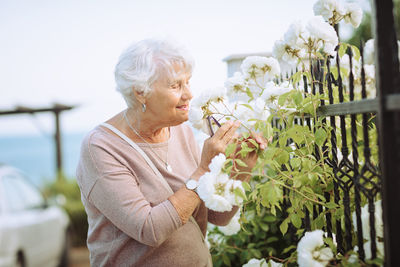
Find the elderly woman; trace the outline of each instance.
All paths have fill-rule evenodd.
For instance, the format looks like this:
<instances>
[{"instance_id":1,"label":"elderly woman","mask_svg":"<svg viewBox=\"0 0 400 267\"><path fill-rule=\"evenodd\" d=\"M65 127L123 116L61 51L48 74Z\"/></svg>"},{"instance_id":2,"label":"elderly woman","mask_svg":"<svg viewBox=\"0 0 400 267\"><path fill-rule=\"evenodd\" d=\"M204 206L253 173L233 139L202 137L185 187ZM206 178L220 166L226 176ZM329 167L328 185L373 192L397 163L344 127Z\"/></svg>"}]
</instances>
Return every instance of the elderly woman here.
<instances>
[{"instance_id":1,"label":"elderly woman","mask_svg":"<svg viewBox=\"0 0 400 267\"><path fill-rule=\"evenodd\" d=\"M223 151L233 139L240 122L227 122L211 137L205 142L201 153L190 128L182 123L188 120L189 103L192 97L189 85L193 66L192 60L184 50L169 42L157 40L144 40L129 47L120 57L115 70L117 89L122 95L127 104L128 108L92 130L83 141L80 160L77 171L77 178L81 191L81 197L87 213L89 226L87 242L92 266L213 266L205 239L207 221L217 225L226 225L237 211L237 207L230 212L221 213L208 210L196 193L196 182L207 170L212 158ZM250 166L255 164L256 156L252 155L245 159Z\"/></svg>"}]
</instances>

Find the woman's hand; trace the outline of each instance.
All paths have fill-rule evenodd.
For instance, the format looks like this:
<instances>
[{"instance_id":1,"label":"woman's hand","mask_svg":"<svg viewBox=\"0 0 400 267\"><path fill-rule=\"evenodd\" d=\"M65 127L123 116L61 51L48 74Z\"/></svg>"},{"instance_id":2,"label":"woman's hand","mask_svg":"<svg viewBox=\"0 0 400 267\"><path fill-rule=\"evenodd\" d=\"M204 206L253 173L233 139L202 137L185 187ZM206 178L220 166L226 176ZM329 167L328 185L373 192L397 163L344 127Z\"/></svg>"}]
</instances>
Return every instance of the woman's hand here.
<instances>
[{"instance_id":1,"label":"woman's hand","mask_svg":"<svg viewBox=\"0 0 400 267\"><path fill-rule=\"evenodd\" d=\"M199 167L205 172L209 170L208 166L211 162L212 158L213 158L220 153L225 153L225 150L228 144L231 143L236 136L235 134L236 130L240 125L240 121L231 122L233 121L228 121L221 126L212 137L206 139L204 143L201 157L201 161Z\"/></svg>"}]
</instances>

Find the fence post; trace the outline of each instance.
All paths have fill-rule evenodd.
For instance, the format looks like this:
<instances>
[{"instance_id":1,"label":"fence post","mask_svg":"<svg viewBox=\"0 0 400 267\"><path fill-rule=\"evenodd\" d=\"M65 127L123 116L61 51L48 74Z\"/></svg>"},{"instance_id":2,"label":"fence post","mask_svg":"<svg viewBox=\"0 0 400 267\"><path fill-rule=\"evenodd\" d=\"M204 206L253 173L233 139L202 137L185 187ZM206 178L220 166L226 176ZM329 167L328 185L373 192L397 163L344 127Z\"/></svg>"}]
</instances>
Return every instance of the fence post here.
<instances>
[{"instance_id":1,"label":"fence post","mask_svg":"<svg viewBox=\"0 0 400 267\"><path fill-rule=\"evenodd\" d=\"M398 254L400 246L400 209L399 209L400 197L400 109L387 108L388 99L395 94L400 94L400 79L397 42L393 12L393 4L392 0L374 0L373 10L375 39L376 83L379 101L378 122L380 165L382 176L382 190L384 230L385 256L385 266L400 266L400 258Z\"/></svg>"}]
</instances>

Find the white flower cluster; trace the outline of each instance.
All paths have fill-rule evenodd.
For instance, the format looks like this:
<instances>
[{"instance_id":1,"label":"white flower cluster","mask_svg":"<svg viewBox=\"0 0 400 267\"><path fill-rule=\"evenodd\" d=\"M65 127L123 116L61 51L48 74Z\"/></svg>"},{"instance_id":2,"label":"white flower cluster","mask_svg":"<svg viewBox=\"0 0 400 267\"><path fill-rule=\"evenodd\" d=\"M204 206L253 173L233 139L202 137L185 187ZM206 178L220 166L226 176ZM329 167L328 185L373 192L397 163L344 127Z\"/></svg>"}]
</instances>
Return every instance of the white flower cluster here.
<instances>
[{"instance_id":1,"label":"white flower cluster","mask_svg":"<svg viewBox=\"0 0 400 267\"><path fill-rule=\"evenodd\" d=\"M253 80L257 82L262 84L276 77L280 74L280 66L278 62L275 58L271 57L253 56L249 56L242 62L241 66L241 70L245 79L249 80Z\"/></svg>"},{"instance_id":2,"label":"white flower cluster","mask_svg":"<svg viewBox=\"0 0 400 267\"><path fill-rule=\"evenodd\" d=\"M230 222L225 226L218 226L218 228L225 236L229 236L237 234L240 231L241 227L240 222L239 224L240 214L240 208L232 218Z\"/></svg>"},{"instance_id":3,"label":"white flower cluster","mask_svg":"<svg viewBox=\"0 0 400 267\"><path fill-rule=\"evenodd\" d=\"M226 89L224 87L220 87L202 91L198 97L194 98L190 104L189 116L189 120L193 126L195 128L209 134L208 129L207 123L205 119L208 115L217 114L222 112L226 113L226 107L227 100ZM224 116L219 115L218 118L223 118ZM223 123L223 121L220 122Z\"/></svg>"},{"instance_id":4,"label":"white flower cluster","mask_svg":"<svg viewBox=\"0 0 400 267\"><path fill-rule=\"evenodd\" d=\"M283 39L276 41L273 48L273 55L284 65L293 66L297 64L299 60L306 59L321 50L325 53L333 56L335 48L338 44L338 38L335 29L320 16L315 16L309 20L305 26L301 21L297 21L292 24L284 35Z\"/></svg>"},{"instance_id":5,"label":"white flower cluster","mask_svg":"<svg viewBox=\"0 0 400 267\"><path fill-rule=\"evenodd\" d=\"M375 223L376 239L377 251L379 256L384 256L384 245L382 241L384 236L383 228L382 211L382 203L380 199L374 203L375 212L374 215ZM369 221L370 215L368 211L368 204L367 204L361 208L361 218L363 237L366 241L364 244L364 248L366 259L372 259L371 247L370 226ZM353 212L353 225L356 232L357 228L356 216L355 212ZM358 247L354 248L357 252Z\"/></svg>"},{"instance_id":6,"label":"white flower cluster","mask_svg":"<svg viewBox=\"0 0 400 267\"><path fill-rule=\"evenodd\" d=\"M356 28L361 24L363 12L360 6L354 3L343 3L342 1L332 0L319 0L313 5L314 14L318 16L319 15L321 16L332 25L339 23L343 18L346 23L352 24L351 25Z\"/></svg>"},{"instance_id":7,"label":"white flower cluster","mask_svg":"<svg viewBox=\"0 0 400 267\"><path fill-rule=\"evenodd\" d=\"M333 257L332 250L324 245L323 236L324 236L324 232L320 230L316 230L311 232L306 232L299 242L297 246L297 252L298 256L297 261L300 267L311 267L309 266L317 267L321 267L326 266Z\"/></svg>"},{"instance_id":8,"label":"white flower cluster","mask_svg":"<svg viewBox=\"0 0 400 267\"><path fill-rule=\"evenodd\" d=\"M280 68L279 63L276 59L269 57L252 56L246 58L241 65L242 72L237 72L225 82L225 88L217 88L213 90L207 90L202 93L192 101L189 113L189 120L195 128L209 134L207 124L205 120L208 115L212 115L222 124L228 119L239 120L247 126L253 126L257 120L265 121L270 115L270 109L277 108L277 99L280 95L293 89L286 83L278 85L271 81L280 74Z\"/></svg>"},{"instance_id":9,"label":"white flower cluster","mask_svg":"<svg viewBox=\"0 0 400 267\"><path fill-rule=\"evenodd\" d=\"M247 261L249 262L245 264L241 267L280 267L284 265L282 263L278 263L274 261L271 258L267 263L265 259L260 260L258 259L254 259L254 258Z\"/></svg>"},{"instance_id":10,"label":"white flower cluster","mask_svg":"<svg viewBox=\"0 0 400 267\"><path fill-rule=\"evenodd\" d=\"M242 186L242 182L237 180L230 179L228 174L222 172L222 169L225 163L226 159L225 155L222 153L213 158L209 166L210 172L206 172L203 176L200 177L197 192L199 196L204 202L206 207L212 210L220 212L230 211L234 205L240 205L244 200L234 192L237 190L241 190L244 195L244 190Z\"/></svg>"}]
</instances>

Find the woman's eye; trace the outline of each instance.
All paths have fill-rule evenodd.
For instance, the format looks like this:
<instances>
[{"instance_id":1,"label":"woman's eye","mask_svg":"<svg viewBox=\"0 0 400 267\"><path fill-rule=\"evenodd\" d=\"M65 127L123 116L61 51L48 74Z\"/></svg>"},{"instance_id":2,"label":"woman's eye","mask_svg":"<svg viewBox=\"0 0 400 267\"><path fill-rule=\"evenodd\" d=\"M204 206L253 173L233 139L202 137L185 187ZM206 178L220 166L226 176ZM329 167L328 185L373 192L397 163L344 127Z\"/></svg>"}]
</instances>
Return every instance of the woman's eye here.
<instances>
[{"instance_id":1,"label":"woman's eye","mask_svg":"<svg viewBox=\"0 0 400 267\"><path fill-rule=\"evenodd\" d=\"M180 87L180 84L176 83L174 84L173 85L172 83L171 88L176 89L180 89L181 85Z\"/></svg>"}]
</instances>

